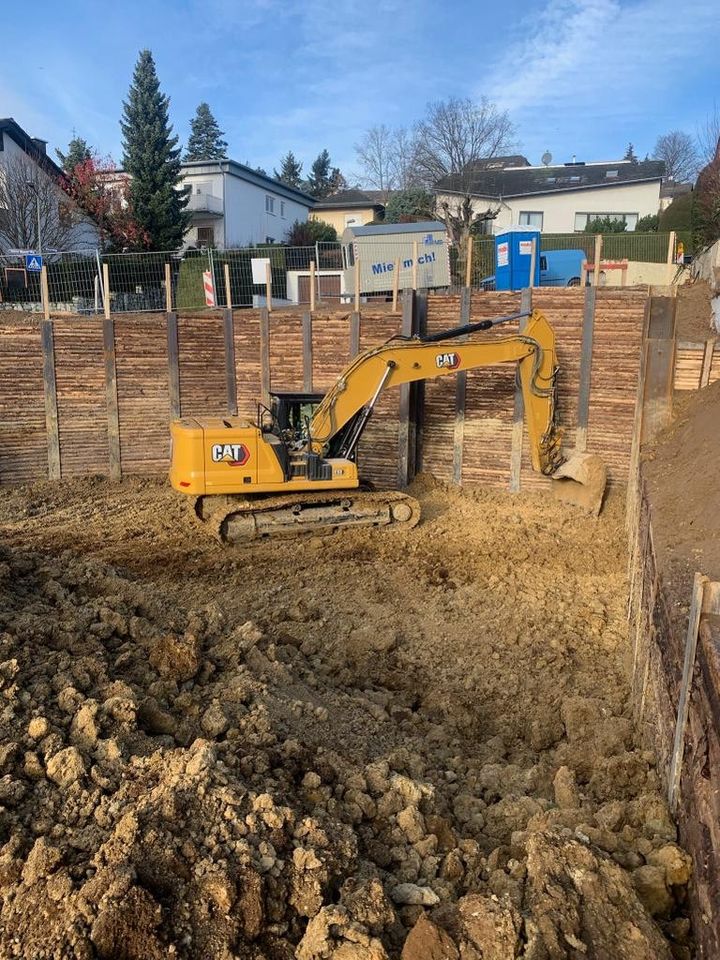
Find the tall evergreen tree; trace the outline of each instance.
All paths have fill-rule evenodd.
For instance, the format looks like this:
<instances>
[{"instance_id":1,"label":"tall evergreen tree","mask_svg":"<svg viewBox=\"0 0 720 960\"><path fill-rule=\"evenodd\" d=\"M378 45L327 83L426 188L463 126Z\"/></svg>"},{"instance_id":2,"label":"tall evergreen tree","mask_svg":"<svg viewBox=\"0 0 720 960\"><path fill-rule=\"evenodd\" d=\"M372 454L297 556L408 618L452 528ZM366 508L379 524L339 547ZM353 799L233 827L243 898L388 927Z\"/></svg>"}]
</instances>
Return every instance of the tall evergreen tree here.
<instances>
[{"instance_id":1,"label":"tall evergreen tree","mask_svg":"<svg viewBox=\"0 0 720 960\"><path fill-rule=\"evenodd\" d=\"M223 138L223 134L207 103L203 102L198 105L195 116L191 122L191 133L184 158L185 161L211 160L220 160L227 156L227 143Z\"/></svg>"},{"instance_id":2,"label":"tall evergreen tree","mask_svg":"<svg viewBox=\"0 0 720 960\"><path fill-rule=\"evenodd\" d=\"M328 196L332 190L331 175L331 164L329 152L325 148L313 162L307 184L308 192L314 197L319 199Z\"/></svg>"},{"instance_id":3,"label":"tall evergreen tree","mask_svg":"<svg viewBox=\"0 0 720 960\"><path fill-rule=\"evenodd\" d=\"M300 189L302 182L302 163L297 161L291 149L281 160L281 167L280 171L274 170L274 175L277 180L293 188Z\"/></svg>"},{"instance_id":4,"label":"tall evergreen tree","mask_svg":"<svg viewBox=\"0 0 720 960\"><path fill-rule=\"evenodd\" d=\"M73 130L73 137L69 142L67 154L56 148L56 154L65 173L70 175L80 163L84 163L92 158L92 152L86 140L75 135Z\"/></svg>"},{"instance_id":5,"label":"tall evergreen tree","mask_svg":"<svg viewBox=\"0 0 720 960\"><path fill-rule=\"evenodd\" d=\"M638 158L634 151L634 147L632 143L629 143L625 154L623 158L624 160L628 160L634 163L638 163Z\"/></svg>"},{"instance_id":6,"label":"tall evergreen tree","mask_svg":"<svg viewBox=\"0 0 720 960\"><path fill-rule=\"evenodd\" d=\"M187 191L177 189L180 182L180 151L177 147L178 137L173 135L168 116L169 98L161 92L154 61L150 51L144 48L139 55L121 121L125 170L131 175L130 198L136 220L149 239L150 250L173 250L179 248L189 222L189 216L185 210L188 200Z\"/></svg>"}]
</instances>

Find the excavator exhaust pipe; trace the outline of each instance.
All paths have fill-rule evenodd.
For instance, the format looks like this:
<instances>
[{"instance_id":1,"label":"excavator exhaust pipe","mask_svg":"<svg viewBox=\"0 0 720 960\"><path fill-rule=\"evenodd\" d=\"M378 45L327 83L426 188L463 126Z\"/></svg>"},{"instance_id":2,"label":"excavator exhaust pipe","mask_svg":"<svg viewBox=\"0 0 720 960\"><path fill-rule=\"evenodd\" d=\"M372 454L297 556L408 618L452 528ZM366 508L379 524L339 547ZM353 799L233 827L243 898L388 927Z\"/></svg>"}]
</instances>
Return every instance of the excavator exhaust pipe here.
<instances>
[{"instance_id":1,"label":"excavator exhaust pipe","mask_svg":"<svg viewBox=\"0 0 720 960\"><path fill-rule=\"evenodd\" d=\"M570 454L563 464L552 473L553 485L553 494L557 499L577 505L595 516L599 515L602 506L607 480L607 472L605 464L601 458L595 454L579 453Z\"/></svg>"}]
</instances>

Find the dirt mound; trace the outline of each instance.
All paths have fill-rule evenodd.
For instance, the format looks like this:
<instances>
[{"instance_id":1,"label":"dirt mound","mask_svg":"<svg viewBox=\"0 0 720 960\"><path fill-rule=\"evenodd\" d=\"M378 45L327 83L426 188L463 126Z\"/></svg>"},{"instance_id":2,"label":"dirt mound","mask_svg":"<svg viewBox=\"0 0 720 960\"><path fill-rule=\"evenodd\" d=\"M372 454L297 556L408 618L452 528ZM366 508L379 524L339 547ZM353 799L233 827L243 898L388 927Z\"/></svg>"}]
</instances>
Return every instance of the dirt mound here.
<instances>
[{"instance_id":1,"label":"dirt mound","mask_svg":"<svg viewBox=\"0 0 720 960\"><path fill-rule=\"evenodd\" d=\"M202 537L175 496L151 481L111 484L97 480L8 490L0 508L4 541L0 564L0 956L62 958L267 958L271 960L377 960L437 957L582 957L642 960L689 956L683 910L690 867L660 794L652 756L636 748L628 707L622 503L616 495L598 522L538 497L464 496L425 480L417 486L425 521L414 531L387 536L366 532L228 550Z\"/></svg>"},{"instance_id":2,"label":"dirt mound","mask_svg":"<svg viewBox=\"0 0 720 960\"><path fill-rule=\"evenodd\" d=\"M720 579L720 492L717 479L720 471L720 446L718 429L720 424L720 380L701 390L675 394L673 423L657 440L652 449L647 452L644 470L649 482L653 506L653 529L658 557L663 568L664 581L679 612L687 614L694 573L699 571L714 579Z\"/></svg>"},{"instance_id":3,"label":"dirt mound","mask_svg":"<svg viewBox=\"0 0 720 960\"><path fill-rule=\"evenodd\" d=\"M677 289L676 322L676 336L678 340L698 341L705 340L715 335L713 325L711 304L712 292L708 283L702 280L698 280L693 282L679 285Z\"/></svg>"}]
</instances>

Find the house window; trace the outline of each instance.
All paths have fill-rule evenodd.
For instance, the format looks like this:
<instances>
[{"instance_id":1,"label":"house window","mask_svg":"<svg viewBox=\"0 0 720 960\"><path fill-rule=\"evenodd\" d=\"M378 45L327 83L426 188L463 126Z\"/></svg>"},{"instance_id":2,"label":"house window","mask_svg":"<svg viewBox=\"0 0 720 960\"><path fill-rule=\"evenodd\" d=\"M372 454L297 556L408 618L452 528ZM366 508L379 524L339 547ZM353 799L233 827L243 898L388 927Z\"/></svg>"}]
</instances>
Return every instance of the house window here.
<instances>
[{"instance_id":1,"label":"house window","mask_svg":"<svg viewBox=\"0 0 720 960\"><path fill-rule=\"evenodd\" d=\"M213 226L207 226L201 227L200 225L197 229L197 245L203 247L208 247L214 245L214 230Z\"/></svg>"},{"instance_id":2,"label":"house window","mask_svg":"<svg viewBox=\"0 0 720 960\"><path fill-rule=\"evenodd\" d=\"M280 201L280 214L282 218L285 218L285 203L284 201Z\"/></svg>"},{"instance_id":3,"label":"house window","mask_svg":"<svg viewBox=\"0 0 720 960\"><path fill-rule=\"evenodd\" d=\"M267 213L274 215L274 197L266 195L265 202L265 208Z\"/></svg>"},{"instance_id":4,"label":"house window","mask_svg":"<svg viewBox=\"0 0 720 960\"><path fill-rule=\"evenodd\" d=\"M606 171L606 175L605 173L606 178L617 178L618 176L618 171L619 170L615 169L614 170L610 170Z\"/></svg>"},{"instance_id":5,"label":"house window","mask_svg":"<svg viewBox=\"0 0 720 960\"><path fill-rule=\"evenodd\" d=\"M542 230L543 226L543 212L537 212L521 211L519 214L519 218L518 222L520 225L524 225L536 228Z\"/></svg>"},{"instance_id":6,"label":"house window","mask_svg":"<svg viewBox=\"0 0 720 960\"><path fill-rule=\"evenodd\" d=\"M576 213L574 227L575 232L581 232L585 230L589 220L610 218L612 220L621 220L626 224L625 231L635 231L638 219L638 213L602 212L594 212L586 213L582 213Z\"/></svg>"}]
</instances>

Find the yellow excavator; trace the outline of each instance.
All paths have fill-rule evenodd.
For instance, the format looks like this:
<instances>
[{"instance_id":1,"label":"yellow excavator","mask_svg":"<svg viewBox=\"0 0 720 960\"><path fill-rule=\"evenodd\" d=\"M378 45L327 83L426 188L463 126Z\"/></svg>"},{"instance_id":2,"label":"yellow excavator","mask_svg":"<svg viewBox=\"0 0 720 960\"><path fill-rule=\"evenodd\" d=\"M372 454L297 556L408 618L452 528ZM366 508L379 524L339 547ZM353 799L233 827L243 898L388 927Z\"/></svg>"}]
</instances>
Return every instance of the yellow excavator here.
<instances>
[{"instance_id":1,"label":"yellow excavator","mask_svg":"<svg viewBox=\"0 0 720 960\"><path fill-rule=\"evenodd\" d=\"M171 424L172 447L170 480L175 490L195 498L195 512L221 540L231 543L278 534L319 533L344 527L390 525L413 527L420 519L420 503L407 492L372 490L362 483L357 464L358 444L380 397L388 388L497 364L515 364L522 394L533 469L562 482L566 498L599 513L606 480L605 467L599 457L585 453L565 457L561 449L562 432L556 422L557 365L554 331L542 312L534 311L464 325L429 336L396 337L362 352L345 368L327 394L274 394L269 407L259 405L256 425L237 417L177 420ZM522 317L529 319L523 332L490 339L465 339L469 335Z\"/></svg>"}]
</instances>

